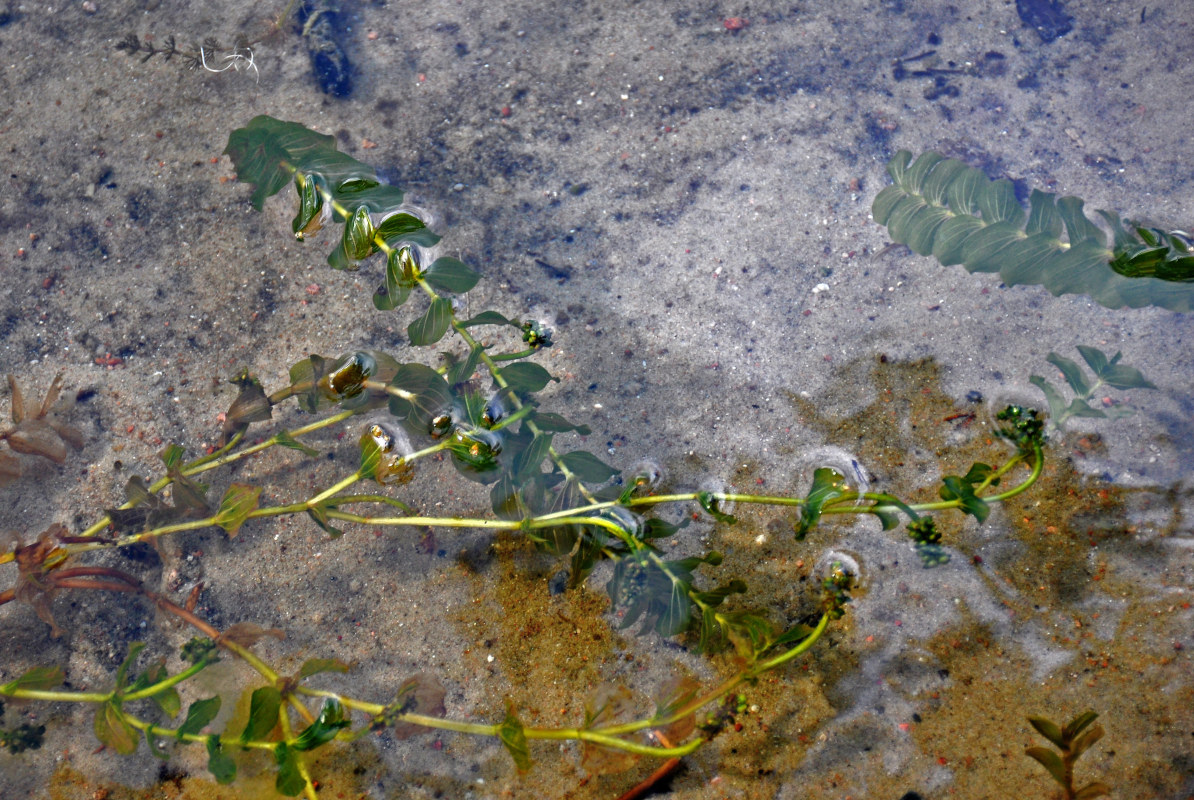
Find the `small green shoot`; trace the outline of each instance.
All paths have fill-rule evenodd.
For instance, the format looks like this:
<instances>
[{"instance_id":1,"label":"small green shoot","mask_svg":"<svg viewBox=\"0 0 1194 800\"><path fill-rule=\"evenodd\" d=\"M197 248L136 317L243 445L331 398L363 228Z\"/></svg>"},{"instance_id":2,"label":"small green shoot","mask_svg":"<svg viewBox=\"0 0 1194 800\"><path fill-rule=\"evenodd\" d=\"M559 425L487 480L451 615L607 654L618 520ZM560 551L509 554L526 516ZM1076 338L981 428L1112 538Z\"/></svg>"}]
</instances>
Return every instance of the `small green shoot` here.
<instances>
[{"instance_id":1,"label":"small green shoot","mask_svg":"<svg viewBox=\"0 0 1194 800\"><path fill-rule=\"evenodd\" d=\"M1123 390L1135 388L1152 389L1158 388L1137 369L1121 363L1122 353L1117 352L1111 357L1094 347L1079 345L1078 350L1094 375L1091 381L1079 364L1054 352L1048 354L1047 360L1059 369L1074 394L1074 398L1067 403L1061 392L1041 376L1033 375L1028 379L1044 393L1049 406L1051 428L1061 429L1066 421L1072 417L1120 419L1135 414L1135 409L1117 403L1107 396L1100 402L1106 408L1098 408L1090 403L1100 389L1107 387Z\"/></svg>"},{"instance_id":2,"label":"small green shoot","mask_svg":"<svg viewBox=\"0 0 1194 800\"><path fill-rule=\"evenodd\" d=\"M1074 766L1081 755L1102 738L1105 732L1102 726L1094 723L1098 716L1096 712L1087 710L1062 727L1044 717L1029 717L1029 721L1035 729L1058 749L1060 753L1045 747L1037 746L1027 748L1025 753L1042 765L1062 788L1065 800L1087 800L1110 795L1110 787L1100 782L1091 782L1078 789L1074 788Z\"/></svg>"}]
</instances>

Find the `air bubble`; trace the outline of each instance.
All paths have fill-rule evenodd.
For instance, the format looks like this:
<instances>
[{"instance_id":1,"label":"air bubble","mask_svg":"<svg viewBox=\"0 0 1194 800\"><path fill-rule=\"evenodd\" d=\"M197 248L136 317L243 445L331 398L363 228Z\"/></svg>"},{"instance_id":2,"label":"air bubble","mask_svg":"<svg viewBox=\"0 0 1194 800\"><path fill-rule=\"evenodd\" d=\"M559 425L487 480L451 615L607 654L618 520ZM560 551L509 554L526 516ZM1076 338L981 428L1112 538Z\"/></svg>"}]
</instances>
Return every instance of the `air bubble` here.
<instances>
[{"instance_id":1,"label":"air bubble","mask_svg":"<svg viewBox=\"0 0 1194 800\"><path fill-rule=\"evenodd\" d=\"M632 476L627 484L645 492L650 492L659 488L665 476L663 468L656 462L652 460L645 460L638 463L631 472Z\"/></svg>"},{"instance_id":2,"label":"air bubble","mask_svg":"<svg viewBox=\"0 0 1194 800\"><path fill-rule=\"evenodd\" d=\"M433 439L440 439L451 431L453 424L453 420L451 414L447 412L441 412L431 417L429 422L428 435Z\"/></svg>"},{"instance_id":3,"label":"air bubble","mask_svg":"<svg viewBox=\"0 0 1194 800\"><path fill-rule=\"evenodd\" d=\"M507 411L499 395L494 395L487 403L481 417L481 423L487 428L491 428L507 415Z\"/></svg>"},{"instance_id":4,"label":"air bubble","mask_svg":"<svg viewBox=\"0 0 1194 800\"><path fill-rule=\"evenodd\" d=\"M805 452L800 459L808 468L809 476L815 468L828 467L845 477L849 490L864 493L870 491L874 476L861 462L857 456L841 448L833 446L824 446Z\"/></svg>"},{"instance_id":5,"label":"air bubble","mask_svg":"<svg viewBox=\"0 0 1194 800\"><path fill-rule=\"evenodd\" d=\"M643 517L623 507L615 506L600 510L599 515L615 523L619 528L630 536L636 539L642 539L645 522Z\"/></svg>"},{"instance_id":6,"label":"air bubble","mask_svg":"<svg viewBox=\"0 0 1194 800\"><path fill-rule=\"evenodd\" d=\"M699 487L700 491L707 492L714 495L722 495L735 493L735 489L723 480L716 478L709 478L701 482ZM729 500L725 500L719 498L715 500L715 506L717 511L723 514L732 516L736 505L735 501Z\"/></svg>"}]
</instances>

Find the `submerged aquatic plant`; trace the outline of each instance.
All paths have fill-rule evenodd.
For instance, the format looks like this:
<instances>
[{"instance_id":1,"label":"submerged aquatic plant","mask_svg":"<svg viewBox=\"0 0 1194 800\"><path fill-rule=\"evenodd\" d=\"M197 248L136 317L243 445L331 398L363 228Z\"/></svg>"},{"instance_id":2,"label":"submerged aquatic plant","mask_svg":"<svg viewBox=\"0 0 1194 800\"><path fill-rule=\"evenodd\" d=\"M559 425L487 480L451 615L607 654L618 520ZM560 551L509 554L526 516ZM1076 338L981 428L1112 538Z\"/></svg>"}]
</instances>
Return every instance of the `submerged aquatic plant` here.
<instances>
[{"instance_id":1,"label":"submerged aquatic plant","mask_svg":"<svg viewBox=\"0 0 1194 800\"><path fill-rule=\"evenodd\" d=\"M1110 796L1112 789L1102 782L1091 782L1077 789L1074 784L1074 765L1086 751L1105 735L1102 725L1093 724L1099 715L1094 710L1081 713L1062 727L1044 717L1029 717L1029 721L1036 730L1058 749L1059 753L1041 746L1028 747L1024 753L1040 763L1063 789L1065 800L1093 800L1099 797Z\"/></svg>"},{"instance_id":2,"label":"submerged aquatic plant","mask_svg":"<svg viewBox=\"0 0 1194 800\"><path fill-rule=\"evenodd\" d=\"M962 264L969 272L997 272L1006 284L1041 284L1053 294L1084 293L1103 306L1114 308L1153 305L1175 311L1194 311L1194 242L1188 234L1123 222L1116 212L1101 210L1097 212L1112 233L1110 245L1105 231L1085 216L1082 199L1032 190L1027 214L1018 201L1010 180L992 181L980 170L930 151L913 160L911 152L900 150L886 166L894 182L877 194L871 210L876 222L887 227L890 237L921 255L932 255L944 265Z\"/></svg>"},{"instance_id":3,"label":"submerged aquatic plant","mask_svg":"<svg viewBox=\"0 0 1194 800\"><path fill-rule=\"evenodd\" d=\"M10 413L13 427L0 431L0 441L5 441L15 453L38 456L60 464L66 461L68 445L77 451L83 448L83 434L62 419L64 412L73 402L73 395L60 399L61 387L61 375L55 376L41 403L35 407L27 408L19 384L12 374L7 376L10 393ZM22 460L6 452L0 452L0 487L23 475Z\"/></svg>"},{"instance_id":4,"label":"submerged aquatic plant","mask_svg":"<svg viewBox=\"0 0 1194 800\"><path fill-rule=\"evenodd\" d=\"M588 435L589 428L543 408L538 394L557 378L531 359L554 343L550 329L488 309L464 319L453 297L473 289L481 275L456 258L433 255L439 237L403 205L402 190L382 184L372 168L336 150L334 139L264 115L231 133L227 149L241 180L252 184L254 208L292 182L300 199L291 230L303 242L322 226L342 226L327 262L336 269L353 269L378 252L386 264L371 305L386 312L421 297L421 310L406 330L414 348L455 341L457 352L435 367L374 350L333 357L313 355L291 366L285 383L270 393L258 378L243 371L232 379L239 393L226 413L221 444L190 461L177 443L161 450L162 475L150 483L135 476L125 484L126 501L75 534L59 524L0 557L19 571L12 587L0 592L0 603L25 602L57 631L51 604L64 591L139 595L200 634L184 646L173 672L164 660L141 663L142 643L133 643L107 689L62 688L65 674L58 666L37 667L0 687L0 695L30 701L90 703L97 739L118 753L132 753L144 741L153 755L168 759L173 746L192 744L205 748L210 772L222 783L234 781L241 750L268 751L277 767L276 790L286 795L318 796L309 754L335 740L348 741L385 730L398 739L438 729L500 740L520 771L529 768L535 740L571 740L582 745L582 764L590 773L623 769L639 758L680 759L714 737L746 709L745 692L763 674L777 675L815 644L848 607L855 577L835 562L821 578L816 596L803 598L804 615L780 624L754 605L745 581L734 577L710 583L707 576L724 561L720 552L681 556L672 552L684 526L658 517L659 508L686 504L724 525L736 524L731 504L753 504L792 512L793 543L802 540L833 515L870 515L890 530L902 521L926 568L949 560L932 514L956 510L983 522L993 506L1029 489L1042 473L1046 443L1043 419L1031 409L1011 405L996 416L1003 455L942 479L936 501L917 503L855 485L834 468L817 468L805 497L712 491L661 492L656 466L626 476L596 454L569 445L569 434ZM733 648L732 674L706 685L683 679L661 688L652 701L633 702L620 687L600 687L587 701L583 719L571 726L530 726L512 704L499 721L478 724L444 717L444 688L428 674L412 675L380 702L313 685L351 667L332 658L311 658L287 675L253 651L260 638L282 634L245 622L220 631L197 613L198 586L181 605L120 568L84 561L89 553L161 541L185 531L216 527L235 537L257 519L304 515L334 540L355 526L504 530L568 564L573 586L586 579L600 562L610 562L606 590L624 628L684 639L703 651ZM312 458L320 454L308 443L319 431L346 431L355 426L359 452L357 467L330 484L269 506L262 503L262 487L226 480L221 494L206 483L263 451L280 447ZM422 463L449 459L462 479L488 487L491 515L422 514L400 496ZM196 700L183 709L179 686L192 681L226 652L246 662L265 683L251 693L247 721L212 733L221 701L217 695ZM291 399L315 420L251 439Z\"/></svg>"},{"instance_id":5,"label":"submerged aquatic plant","mask_svg":"<svg viewBox=\"0 0 1194 800\"><path fill-rule=\"evenodd\" d=\"M1104 409L1092 406L1090 402L1104 386L1122 390L1136 388L1153 389L1158 388L1137 369L1121 362L1122 352L1110 357L1095 347L1079 345L1077 349L1094 375L1094 381L1088 379L1079 364L1054 352L1048 354L1047 360L1059 370L1074 393L1074 399L1067 404L1060 391L1041 376L1031 375L1029 381L1044 393L1049 407L1051 426L1060 430L1070 417L1105 418L1117 419L1135 414L1134 408L1117 404L1110 398L1103 398Z\"/></svg>"}]
</instances>

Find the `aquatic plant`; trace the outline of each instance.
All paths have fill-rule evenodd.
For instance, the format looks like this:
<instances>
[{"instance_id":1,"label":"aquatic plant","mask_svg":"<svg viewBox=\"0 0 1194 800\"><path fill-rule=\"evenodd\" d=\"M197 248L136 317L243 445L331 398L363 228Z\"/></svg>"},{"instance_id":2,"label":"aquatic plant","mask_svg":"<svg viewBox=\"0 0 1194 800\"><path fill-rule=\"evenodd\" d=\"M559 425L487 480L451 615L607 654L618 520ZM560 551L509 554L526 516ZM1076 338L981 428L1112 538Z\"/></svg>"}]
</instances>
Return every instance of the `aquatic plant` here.
<instances>
[{"instance_id":1,"label":"aquatic plant","mask_svg":"<svg viewBox=\"0 0 1194 800\"><path fill-rule=\"evenodd\" d=\"M1006 179L992 181L980 170L930 151L913 160L910 151L900 150L886 166L894 184L883 189L873 201L872 214L876 222L887 227L890 237L921 255L931 255L944 265L962 264L969 272L998 272L1005 284L1041 284L1053 294L1083 293L1108 308L1156 306L1180 312L1194 310L1194 244L1188 234L1123 222L1115 211L1096 211L1111 231L1110 245L1105 231L1085 216L1082 199L1070 196L1060 197L1033 189L1027 214L1016 198L1013 185Z\"/></svg>"},{"instance_id":2,"label":"aquatic plant","mask_svg":"<svg viewBox=\"0 0 1194 800\"><path fill-rule=\"evenodd\" d=\"M316 83L324 93L339 97L348 97L352 88L352 67L342 42L343 34L338 0L289 0L285 8L271 20L264 32L252 38L242 33L236 36L231 47L224 47L216 37L210 36L186 49L180 48L174 35L167 36L160 47L149 37L142 38L131 32L114 47L145 63L157 56L168 62L176 55L188 69L213 73L249 71L260 78L254 48L279 32L293 19L297 30L307 47Z\"/></svg>"},{"instance_id":3,"label":"aquatic plant","mask_svg":"<svg viewBox=\"0 0 1194 800\"><path fill-rule=\"evenodd\" d=\"M1122 353L1118 352L1109 358L1106 354L1094 347L1078 345L1078 350L1094 375L1094 381L1088 379L1079 364L1054 352L1048 353L1047 360L1059 370L1075 395L1067 405L1060 391L1041 376L1033 375L1028 379L1045 394L1049 409L1050 426L1059 430L1070 417L1105 418L1117 419L1135 414L1134 408L1115 403L1110 397L1103 398L1102 403L1106 408L1096 408L1089 403L1104 386L1122 390L1134 388L1158 388L1136 368L1121 363Z\"/></svg>"},{"instance_id":4,"label":"aquatic plant","mask_svg":"<svg viewBox=\"0 0 1194 800\"><path fill-rule=\"evenodd\" d=\"M1061 727L1045 717L1029 717L1029 721L1036 730L1058 749L1059 753L1044 747L1036 746L1027 748L1025 753L1042 765L1062 788L1065 800L1087 800L1110 795L1112 789L1102 782L1092 782L1076 789L1074 785L1074 765L1086 751L1105 735L1104 728L1098 724L1093 724L1099 715L1095 712L1087 710Z\"/></svg>"},{"instance_id":5,"label":"aquatic plant","mask_svg":"<svg viewBox=\"0 0 1194 800\"><path fill-rule=\"evenodd\" d=\"M59 464L65 463L68 445L76 450L82 449L84 443L82 433L62 419L65 408L73 403L73 398L61 398L61 374L54 378L41 404L35 408L26 409L22 392L14 376L8 374L11 403L10 411L13 427L0 431L0 441L4 441L16 453L38 456ZM23 475L22 460L11 454L0 451L0 487Z\"/></svg>"},{"instance_id":6,"label":"aquatic plant","mask_svg":"<svg viewBox=\"0 0 1194 800\"><path fill-rule=\"evenodd\" d=\"M235 780L238 752L268 751L277 767L276 788L285 795L318 796L308 754L335 740L353 740L383 729L399 739L437 729L500 739L519 769L529 768L533 741L580 742L586 771L623 769L640 757L676 759L692 752L744 712L748 687L763 674L779 675L847 611L854 578L839 563L829 566L797 620L780 624L753 606L746 582L734 577L710 583L706 576L723 563L720 552L672 556L686 523L671 523L657 514L661 508L687 504L726 526L737 523L729 504L749 504L791 511L794 543L813 533L823 519L837 515L870 515L888 530L904 521L914 549L927 568L949 560L933 515L955 509L983 523L992 506L1028 490L1044 470L1045 420L1031 409L1011 405L996 416L995 432L1005 448L995 467L981 462L941 480L936 501L913 503L889 493L865 491L832 467L817 468L804 497L715 491L662 491L656 469L624 475L597 455L569 444L569 434L589 434L586 426L544 409L538 395L556 377L531 359L554 343L550 328L487 309L464 319L457 296L475 287L481 275L458 259L434 254L439 238L370 167L336 150L333 138L262 115L230 135L227 148L240 180L251 184L254 208L293 182L300 202L291 228L300 242L325 225L341 226L327 262L336 269L355 270L374 253L384 256L384 271L371 305L385 312L420 299L421 311L406 329L412 347L456 345L437 367L378 351L308 357L291 366L286 381L272 392L245 370L231 379L239 393L226 412L221 445L189 461L181 444L161 450L162 475L152 482L133 476L124 487L127 500L75 534L59 523L0 555L0 565L13 563L18 573L0 603L25 602L59 634L52 603L62 593L86 591L139 596L200 634L183 647L173 671L164 659L141 664L142 643L133 643L106 690L62 688L61 667L39 666L0 687L0 697L93 705L95 736L117 753L132 753L144 741L153 755L168 759L173 746L202 746L217 782ZM589 699L583 719L568 727L526 726L512 704L500 721L477 723L444 718L444 689L430 674L413 674L380 703L312 685L351 668L332 658L310 658L288 675L253 652L255 642L281 633L244 622L219 631L196 612L201 585L179 604L127 571L87 560L88 554L160 541L185 531L216 527L235 537L259 519L305 515L334 540L356 526L502 530L567 563L573 586L591 576L598 562L610 562L606 591L623 628L680 639L705 652L729 647L735 655L731 674L706 686L684 679L660 688L653 702L633 702L620 687L601 686ZM313 435L355 427L360 458L351 472L321 488L272 505L262 505L262 487L220 478L250 457L278 447L314 458ZM488 487L492 515L422 514L400 496L429 458L450 460L462 480ZM219 732L209 729L222 701L216 695L183 706L179 690L224 655L232 654L254 669L265 684L252 690L247 719ZM296 427L264 429L291 398L312 420ZM1112 386L1113 362L1099 376ZM213 494L209 481L224 480L223 492Z\"/></svg>"}]
</instances>

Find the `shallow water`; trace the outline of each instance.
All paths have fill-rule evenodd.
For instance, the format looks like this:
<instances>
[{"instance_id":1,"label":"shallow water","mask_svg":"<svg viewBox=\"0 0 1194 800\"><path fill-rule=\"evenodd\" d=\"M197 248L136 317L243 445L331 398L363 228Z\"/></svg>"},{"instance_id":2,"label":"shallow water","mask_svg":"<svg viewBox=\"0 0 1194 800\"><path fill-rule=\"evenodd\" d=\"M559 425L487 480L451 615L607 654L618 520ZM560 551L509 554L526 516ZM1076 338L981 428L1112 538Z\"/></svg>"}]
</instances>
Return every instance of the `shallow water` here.
<instances>
[{"instance_id":1,"label":"shallow water","mask_svg":"<svg viewBox=\"0 0 1194 800\"><path fill-rule=\"evenodd\" d=\"M1112 310L909 254L867 218L895 150L937 150L1028 188L1044 188L1174 229L1190 225L1191 115L1179 92L1194 76L1189 7L1065 2L1073 29L1047 42L1006 6L892 2L685 8L662 2L346 4L346 50L356 69L350 98L320 94L301 39L288 29L253 48L256 71L191 72L158 56L144 63L112 48L129 32L182 42L260 31L273 8L98 0L92 7L9 5L0 28L7 190L0 204L0 357L34 399L58 372L87 398L72 414L88 443L61 468L30 461L31 475L0 489L0 526L30 539L54 521L80 531L120 501L129 475L160 475L159 449L176 441L195 453L215 441L233 390L222 381L245 365L273 389L308 352L336 355L367 347L404 355L413 306L385 315L369 303L380 267L331 272L322 238L300 246L289 236L290 195L254 214L222 151L230 131L263 112L336 136L339 147L407 189L445 237L439 252L460 257L484 274L467 307L548 321L557 343L537 359L563 380L544 392L545 407L594 428L582 445L623 469L649 458L665 469L664 490L723 487L803 496L816 466L850 467L878 490L931 500L941 477L1003 453L984 423L1002 401L1044 402L1030 375L1062 383L1045 356L1092 344L1140 368L1160 388L1110 393L1139 410L1123 421L1074 419L1052 441L1042 482L984 521L941 516L951 563L925 571L904 536L867 519L829 522L798 543L782 513L738 506L736 527L697 520L676 537L676 553L726 552L709 584L739 576L751 585L750 602L785 620L806 613L815 568L837 557L856 561L863 585L847 615L803 660L746 691L756 710L689 759L667 789L673 797L1047 797L1054 787L1023 748L1044 743L1026 722L1030 714L1064 721L1092 707L1108 733L1078 764L1079 781L1103 780L1119 799L1194 795L1190 492L1191 316L1156 309ZM606 605L604 566L580 590L550 593L561 565L506 535L357 528L335 542L301 518L248 524L235 540L213 530L172 538L162 561L105 557L180 600L202 580L201 612L219 628L247 620L288 633L257 648L285 672L316 656L359 662L318 685L384 703L407 675L431 672L446 686L448 716L498 722L507 695L537 724L578 724L592 686L621 681L646 697L680 671L708 681L731 668L727 657L703 658L686 642L616 630ZM452 735L396 740L388 735L337 748L317 769L330 797L618 797L652 769L589 778L573 746L532 745L535 769L521 776L497 742ZM199 753L180 753L163 769L151 756L98 752L84 709L33 705L18 710L48 727L44 750L0 758L0 797L178 792L218 797ZM36 664L61 664L74 688L106 686L132 639L165 656L191 636L138 603L82 595L55 601L60 640L24 606L0 608L0 682ZM357 465L354 433L315 445L335 459L264 458L234 472L279 502L327 485ZM487 492L434 464L399 495L429 513L484 513ZM203 693L255 683L241 666L224 662ZM243 766L242 792L273 783L264 764Z\"/></svg>"}]
</instances>

